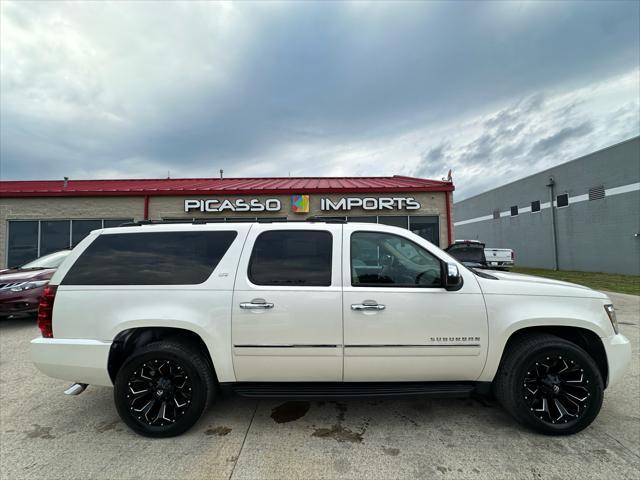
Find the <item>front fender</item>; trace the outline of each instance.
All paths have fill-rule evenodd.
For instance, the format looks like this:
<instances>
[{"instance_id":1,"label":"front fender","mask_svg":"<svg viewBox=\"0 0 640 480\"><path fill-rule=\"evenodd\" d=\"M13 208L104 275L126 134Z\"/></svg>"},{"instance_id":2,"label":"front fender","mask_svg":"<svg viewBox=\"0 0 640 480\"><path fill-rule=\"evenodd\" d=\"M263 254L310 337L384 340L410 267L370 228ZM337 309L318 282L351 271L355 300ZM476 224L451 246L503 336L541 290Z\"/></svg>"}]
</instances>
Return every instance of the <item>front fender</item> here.
<instances>
[{"instance_id":1,"label":"front fender","mask_svg":"<svg viewBox=\"0 0 640 480\"><path fill-rule=\"evenodd\" d=\"M489 350L485 366L477 381L490 382L494 379L507 343L510 337L516 332L526 328L535 327L573 327L589 330L601 338L611 336L614 332L603 306L607 301L597 298L553 297L547 296L507 295L490 295L485 295L489 327Z\"/></svg>"}]
</instances>

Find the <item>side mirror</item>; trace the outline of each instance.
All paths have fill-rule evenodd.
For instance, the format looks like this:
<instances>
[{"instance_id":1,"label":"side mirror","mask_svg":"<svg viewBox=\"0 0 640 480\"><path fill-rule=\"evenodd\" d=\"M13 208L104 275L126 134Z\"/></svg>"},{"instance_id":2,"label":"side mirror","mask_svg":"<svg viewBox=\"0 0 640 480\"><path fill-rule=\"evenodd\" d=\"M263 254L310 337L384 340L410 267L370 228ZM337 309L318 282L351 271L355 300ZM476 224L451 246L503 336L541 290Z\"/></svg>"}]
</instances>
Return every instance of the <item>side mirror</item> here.
<instances>
[{"instance_id":1,"label":"side mirror","mask_svg":"<svg viewBox=\"0 0 640 480\"><path fill-rule=\"evenodd\" d=\"M463 278L460 273L459 269L457 265L453 263L446 263L445 266L446 270L445 281L445 289L449 291L456 291L462 288L463 284Z\"/></svg>"}]
</instances>

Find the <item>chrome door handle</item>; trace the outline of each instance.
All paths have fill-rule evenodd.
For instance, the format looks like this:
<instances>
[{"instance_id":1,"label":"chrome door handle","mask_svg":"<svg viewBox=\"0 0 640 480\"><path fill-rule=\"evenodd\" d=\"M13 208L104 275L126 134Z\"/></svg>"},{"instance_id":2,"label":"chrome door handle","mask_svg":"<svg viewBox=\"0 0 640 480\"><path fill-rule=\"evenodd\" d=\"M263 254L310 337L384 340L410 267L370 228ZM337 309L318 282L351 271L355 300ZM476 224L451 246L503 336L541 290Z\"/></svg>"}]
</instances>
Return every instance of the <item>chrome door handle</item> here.
<instances>
[{"instance_id":1,"label":"chrome door handle","mask_svg":"<svg viewBox=\"0 0 640 480\"><path fill-rule=\"evenodd\" d=\"M387 307L386 306L381 304L351 304L351 309L355 311L379 311L383 310Z\"/></svg>"},{"instance_id":2,"label":"chrome door handle","mask_svg":"<svg viewBox=\"0 0 640 480\"><path fill-rule=\"evenodd\" d=\"M244 302L240 303L240 308L243 309L257 310L260 309L264 310L273 308L275 304L267 302L263 299L254 299L249 302Z\"/></svg>"}]
</instances>

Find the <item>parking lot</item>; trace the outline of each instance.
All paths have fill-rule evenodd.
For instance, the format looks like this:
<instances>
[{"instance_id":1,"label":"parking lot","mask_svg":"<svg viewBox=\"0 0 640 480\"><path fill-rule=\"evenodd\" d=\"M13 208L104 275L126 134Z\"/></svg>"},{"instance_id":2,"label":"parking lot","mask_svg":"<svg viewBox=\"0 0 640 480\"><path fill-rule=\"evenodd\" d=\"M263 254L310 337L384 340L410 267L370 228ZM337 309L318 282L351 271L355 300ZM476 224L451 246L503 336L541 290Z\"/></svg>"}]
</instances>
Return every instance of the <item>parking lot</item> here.
<instances>
[{"instance_id":1,"label":"parking lot","mask_svg":"<svg viewBox=\"0 0 640 480\"><path fill-rule=\"evenodd\" d=\"M0 322L0 473L6 479L39 478L161 479L192 478L223 479L268 478L534 478L640 478L640 396L638 350L639 337L640 297L612 293L622 331L634 342L633 364L623 381L607 390L602 412L590 428L572 437L548 437L535 434L514 423L496 403L476 399L444 400L422 399L293 402L223 398L185 435L173 439L150 440L131 433L120 420L112 403L112 389L91 386L79 397L66 397L61 393L68 383L51 379L37 372L30 362L28 341L39 334L33 322L13 320Z\"/></svg>"}]
</instances>

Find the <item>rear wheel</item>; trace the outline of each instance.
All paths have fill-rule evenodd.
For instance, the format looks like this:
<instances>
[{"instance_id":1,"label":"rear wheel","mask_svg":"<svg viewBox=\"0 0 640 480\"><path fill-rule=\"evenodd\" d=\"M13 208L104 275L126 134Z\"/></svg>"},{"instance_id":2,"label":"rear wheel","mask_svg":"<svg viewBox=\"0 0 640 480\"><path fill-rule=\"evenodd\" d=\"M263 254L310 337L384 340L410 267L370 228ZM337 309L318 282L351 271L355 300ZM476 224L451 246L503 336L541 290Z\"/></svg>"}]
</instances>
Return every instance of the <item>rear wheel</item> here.
<instances>
[{"instance_id":1,"label":"rear wheel","mask_svg":"<svg viewBox=\"0 0 640 480\"><path fill-rule=\"evenodd\" d=\"M114 395L117 411L124 422L136 432L149 437L168 437L181 434L193 426L212 400L214 391L214 381L211 367L203 354L196 349L178 342L160 341L148 345L134 352L125 362L116 376Z\"/></svg>"},{"instance_id":2,"label":"rear wheel","mask_svg":"<svg viewBox=\"0 0 640 480\"><path fill-rule=\"evenodd\" d=\"M506 410L520 422L542 433L553 435L562 435L575 433L589 426L599 413L603 401L604 385L603 380L597 365L587 352L576 345L561 338L545 334L534 334L520 339L511 344L505 354L494 384L496 397Z\"/></svg>"}]
</instances>

